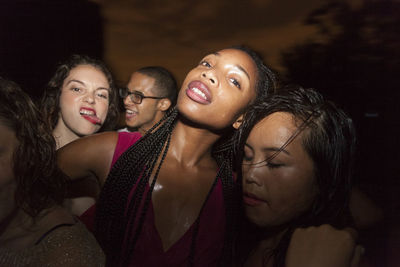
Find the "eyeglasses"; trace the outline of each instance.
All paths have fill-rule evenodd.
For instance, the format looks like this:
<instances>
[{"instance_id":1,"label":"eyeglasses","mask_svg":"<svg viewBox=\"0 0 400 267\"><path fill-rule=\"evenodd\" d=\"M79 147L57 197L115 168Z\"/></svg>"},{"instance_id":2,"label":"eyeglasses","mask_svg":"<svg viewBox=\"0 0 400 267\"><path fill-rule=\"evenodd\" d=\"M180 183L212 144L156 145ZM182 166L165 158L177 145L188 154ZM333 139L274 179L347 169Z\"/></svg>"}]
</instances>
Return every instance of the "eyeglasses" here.
<instances>
[{"instance_id":1,"label":"eyeglasses","mask_svg":"<svg viewBox=\"0 0 400 267\"><path fill-rule=\"evenodd\" d=\"M130 97L130 99L133 103L140 104L141 104L143 99L145 98L156 99L161 99L166 97L145 96L140 92L136 91L131 92L127 89L129 88L119 88L119 96L124 99L128 96Z\"/></svg>"}]
</instances>

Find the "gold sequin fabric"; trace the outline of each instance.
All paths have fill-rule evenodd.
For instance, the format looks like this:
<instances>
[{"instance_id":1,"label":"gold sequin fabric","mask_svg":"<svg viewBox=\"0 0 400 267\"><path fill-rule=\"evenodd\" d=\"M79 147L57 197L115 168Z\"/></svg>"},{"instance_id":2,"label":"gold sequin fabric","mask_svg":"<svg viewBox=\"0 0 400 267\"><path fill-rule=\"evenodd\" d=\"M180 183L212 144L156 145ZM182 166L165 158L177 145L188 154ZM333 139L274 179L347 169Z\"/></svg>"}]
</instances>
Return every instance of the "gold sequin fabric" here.
<instances>
[{"instance_id":1,"label":"gold sequin fabric","mask_svg":"<svg viewBox=\"0 0 400 267\"><path fill-rule=\"evenodd\" d=\"M50 267L67 266L81 267L101 266L105 266L105 256L103 252L94 237L86 228L82 223L79 222L74 225L60 227L51 232L38 244L30 248L19 251L12 251L6 248L0 248L0 267L29 266L46 266Z\"/></svg>"}]
</instances>

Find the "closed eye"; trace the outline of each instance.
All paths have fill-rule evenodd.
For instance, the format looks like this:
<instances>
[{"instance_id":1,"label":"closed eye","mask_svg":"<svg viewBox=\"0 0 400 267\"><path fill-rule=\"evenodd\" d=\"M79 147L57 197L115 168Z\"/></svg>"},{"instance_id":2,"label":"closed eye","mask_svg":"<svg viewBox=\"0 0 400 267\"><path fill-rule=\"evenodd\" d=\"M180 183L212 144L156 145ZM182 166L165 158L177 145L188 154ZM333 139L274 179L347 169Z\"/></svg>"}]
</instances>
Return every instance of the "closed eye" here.
<instances>
[{"instance_id":1,"label":"closed eye","mask_svg":"<svg viewBox=\"0 0 400 267\"><path fill-rule=\"evenodd\" d=\"M108 94L107 93L99 92L98 91L97 96L98 96L105 99L108 99Z\"/></svg>"},{"instance_id":2,"label":"closed eye","mask_svg":"<svg viewBox=\"0 0 400 267\"><path fill-rule=\"evenodd\" d=\"M273 163L269 161L266 163L266 166L270 168L271 169L278 168L284 166L284 164L281 164Z\"/></svg>"}]
</instances>

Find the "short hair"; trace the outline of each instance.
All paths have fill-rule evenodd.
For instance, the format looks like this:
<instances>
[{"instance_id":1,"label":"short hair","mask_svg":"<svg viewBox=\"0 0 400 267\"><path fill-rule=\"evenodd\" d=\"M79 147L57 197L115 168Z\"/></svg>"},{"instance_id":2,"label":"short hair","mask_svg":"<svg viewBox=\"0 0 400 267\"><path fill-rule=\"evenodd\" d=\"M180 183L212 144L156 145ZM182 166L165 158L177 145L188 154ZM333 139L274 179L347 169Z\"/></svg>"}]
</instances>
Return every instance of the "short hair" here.
<instances>
[{"instance_id":1,"label":"short hair","mask_svg":"<svg viewBox=\"0 0 400 267\"><path fill-rule=\"evenodd\" d=\"M290 236L293 230L298 227L316 226L327 223L340 228L350 224L348 201L350 197L353 180L353 170L356 140L355 129L352 121L343 110L339 108L333 103L324 99L323 95L312 89L304 89L295 85L281 89L269 97L260 99L248 109L238 133L239 143L239 155L237 165L242 164L243 152L244 145L253 127L264 118L276 112L285 112L291 114L299 129L303 131L302 144L306 152L313 162L315 180L318 191L310 209L288 223L288 230L275 251L275 266L281 266L279 262L284 259Z\"/></svg>"},{"instance_id":2,"label":"short hair","mask_svg":"<svg viewBox=\"0 0 400 267\"><path fill-rule=\"evenodd\" d=\"M27 94L23 92L17 84L0 77L0 123L14 131L18 144L14 151L12 162L12 166L14 175L17 185L15 193L15 200L17 207L22 209L31 216L35 217L43 210L62 203L65 195L66 178L57 167L56 162L56 143L48 126L42 118L39 111Z\"/></svg>"},{"instance_id":3,"label":"short hair","mask_svg":"<svg viewBox=\"0 0 400 267\"><path fill-rule=\"evenodd\" d=\"M140 73L155 79L155 84L154 88L160 96L168 98L172 103L169 109L173 108L176 104L178 92L177 87L177 83L173 75L166 69L160 66L147 66L149 67L144 67L137 70L136 72Z\"/></svg>"},{"instance_id":4,"label":"short hair","mask_svg":"<svg viewBox=\"0 0 400 267\"><path fill-rule=\"evenodd\" d=\"M107 130L113 130L117 123L119 114L118 105L119 101L116 87L111 73L105 64L101 61L97 59L94 59L84 55L72 55L69 59L62 63L58 66L55 73L48 83L42 96L40 106L43 116L48 122L53 131L56 126L59 118L61 89L64 81L69 75L71 70L80 65L90 65L101 71L105 76L109 84L110 89L108 113L105 121L100 130L100 131Z\"/></svg>"}]
</instances>

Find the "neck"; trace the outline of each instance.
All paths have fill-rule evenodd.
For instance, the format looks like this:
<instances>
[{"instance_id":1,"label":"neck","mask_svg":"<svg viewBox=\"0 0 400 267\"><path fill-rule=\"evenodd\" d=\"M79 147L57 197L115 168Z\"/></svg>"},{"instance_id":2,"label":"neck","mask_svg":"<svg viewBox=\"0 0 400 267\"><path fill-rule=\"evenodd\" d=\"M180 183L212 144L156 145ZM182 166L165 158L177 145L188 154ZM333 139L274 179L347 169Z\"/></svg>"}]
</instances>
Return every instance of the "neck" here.
<instances>
[{"instance_id":1,"label":"neck","mask_svg":"<svg viewBox=\"0 0 400 267\"><path fill-rule=\"evenodd\" d=\"M222 135L203 128L199 128L195 126L189 124L179 119L173 131L171 138L171 144L169 150L170 155L176 159L180 164L188 167L192 167L198 165L202 160L207 159L211 159L211 153L212 147L215 143Z\"/></svg>"},{"instance_id":2,"label":"neck","mask_svg":"<svg viewBox=\"0 0 400 267\"><path fill-rule=\"evenodd\" d=\"M58 149L71 142L79 138L79 136L75 134L75 133L68 129L66 125L64 124L62 119L59 119L57 124L53 131L53 135L56 141L56 149Z\"/></svg>"},{"instance_id":3,"label":"neck","mask_svg":"<svg viewBox=\"0 0 400 267\"><path fill-rule=\"evenodd\" d=\"M143 125L136 130L143 136L157 123L165 116L165 112L158 111L155 116L153 120L151 122L144 125Z\"/></svg>"}]
</instances>

